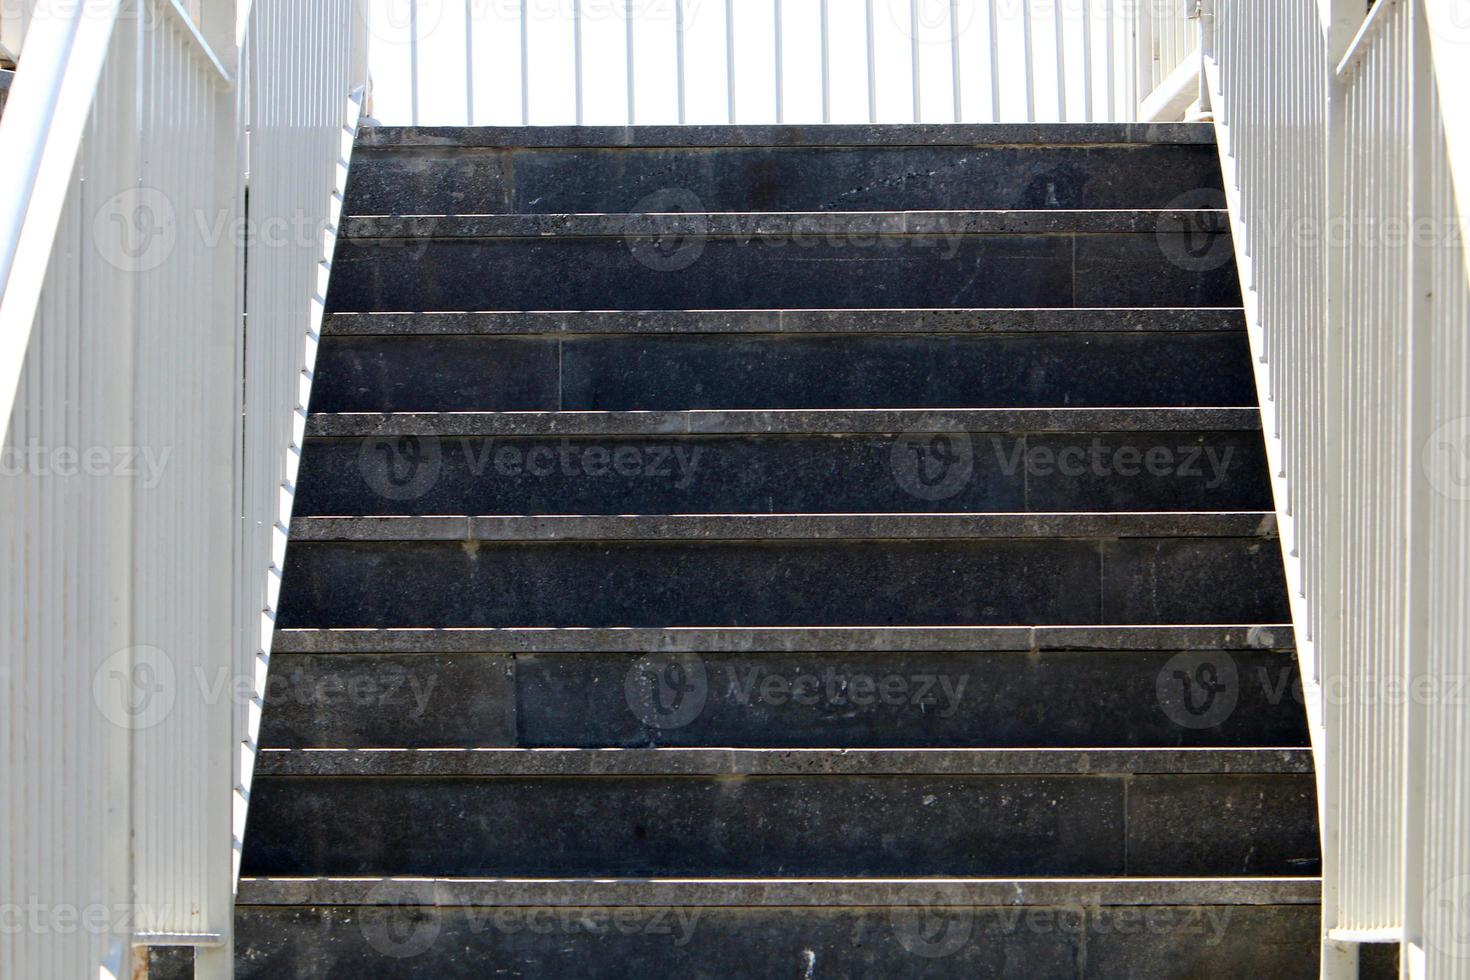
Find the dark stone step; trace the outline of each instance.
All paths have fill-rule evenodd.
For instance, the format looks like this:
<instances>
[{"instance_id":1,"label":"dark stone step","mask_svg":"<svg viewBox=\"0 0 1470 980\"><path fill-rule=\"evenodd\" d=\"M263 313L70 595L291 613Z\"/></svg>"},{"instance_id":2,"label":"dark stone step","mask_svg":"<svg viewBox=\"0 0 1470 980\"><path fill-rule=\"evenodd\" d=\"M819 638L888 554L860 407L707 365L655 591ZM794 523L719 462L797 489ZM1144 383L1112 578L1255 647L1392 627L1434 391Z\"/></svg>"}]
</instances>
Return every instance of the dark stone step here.
<instances>
[{"instance_id":1,"label":"dark stone step","mask_svg":"<svg viewBox=\"0 0 1470 980\"><path fill-rule=\"evenodd\" d=\"M968 625L1213 624L1281 622L1289 618L1279 543L1269 536L1116 538L1116 530L1094 539L1005 538L972 540L556 540L567 531L534 517L525 526L501 525L500 532L552 534L540 541L453 540L387 541L294 541L288 553L279 627L674 626ZM422 527L426 534L456 533L455 520ZM403 533L364 524L344 530L378 534Z\"/></svg>"},{"instance_id":2,"label":"dark stone step","mask_svg":"<svg viewBox=\"0 0 1470 980\"><path fill-rule=\"evenodd\" d=\"M921 146L659 147L380 146L364 143L354 156L347 201L351 214L458 214L627 212L644 210L753 211L1163 208L1191 191L1220 193L1221 181L1217 149L1208 143L1065 145L1022 144Z\"/></svg>"},{"instance_id":3,"label":"dark stone step","mask_svg":"<svg viewBox=\"0 0 1470 980\"><path fill-rule=\"evenodd\" d=\"M243 905L236 911L236 975L243 979L311 976L331 980L384 976L438 980L508 976L644 980L651 978L786 980L795 977L1015 978L1023 976L1079 980L1233 980L1242 976L1292 980L1314 980L1318 974L1320 913L1317 905L1195 906L1015 906L999 895L995 906L862 908L474 907L272 907Z\"/></svg>"},{"instance_id":4,"label":"dark stone step","mask_svg":"<svg viewBox=\"0 0 1470 980\"><path fill-rule=\"evenodd\" d=\"M815 514L685 515L403 516L302 517L292 521L291 539L301 542L412 542L435 541L497 542L747 541L874 540L1110 540L1140 538L1239 538L1252 536L1273 541L1277 533L1274 513L1239 512L1205 513L1140 512L1136 513L1061 513Z\"/></svg>"},{"instance_id":5,"label":"dark stone step","mask_svg":"<svg viewBox=\"0 0 1470 980\"><path fill-rule=\"evenodd\" d=\"M268 750L259 755L255 776L311 778L394 777L480 778L625 777L903 776L1005 776L1310 774L1313 764L1310 750L1246 749L1094 749L1089 751L1041 749L874 749L650 748L615 751L569 748L433 748L377 747L369 749Z\"/></svg>"},{"instance_id":6,"label":"dark stone step","mask_svg":"<svg viewBox=\"0 0 1470 980\"><path fill-rule=\"evenodd\" d=\"M638 147L652 148L771 147L911 147L1031 145L1037 147L1111 145L1215 145L1213 125L1194 123L1140 123L902 124L778 125L579 126L367 127L360 130L357 147L369 149L433 147L450 148L491 147L594 148Z\"/></svg>"},{"instance_id":7,"label":"dark stone step","mask_svg":"<svg viewBox=\"0 0 1470 980\"><path fill-rule=\"evenodd\" d=\"M638 652L463 653L276 653L272 658L260 742L268 748L503 746L550 747L726 746L805 747L921 747L980 746L1010 748L1222 746L1305 746L1308 738L1295 656L1287 650L990 651L872 652L661 652L652 642Z\"/></svg>"},{"instance_id":8,"label":"dark stone step","mask_svg":"<svg viewBox=\"0 0 1470 980\"><path fill-rule=\"evenodd\" d=\"M1241 298L1227 222L1220 211L1158 212L1068 212L908 214L521 216L376 220L377 238L345 237L336 248L327 306L330 312L520 310L1004 307L1239 307ZM350 227L360 233L371 219L361 219Z\"/></svg>"},{"instance_id":9,"label":"dark stone step","mask_svg":"<svg viewBox=\"0 0 1470 980\"><path fill-rule=\"evenodd\" d=\"M320 345L312 397L312 413L742 409L984 408L1257 406L1247 335L1241 332L1089 331L928 335L665 335L538 337L468 336L331 336Z\"/></svg>"},{"instance_id":10,"label":"dark stone step","mask_svg":"<svg viewBox=\"0 0 1470 980\"><path fill-rule=\"evenodd\" d=\"M761 244L782 249L797 239L819 238L856 248L874 248L876 240L928 235L949 240L968 235L1058 235L1070 237L1110 234L1186 235L1192 232L1213 232L1228 228L1228 212L1218 207L1098 210L965 210L709 211L670 208L606 213L535 213L365 214L344 216L340 230L344 240L461 239L473 240L559 238L677 239L728 240L743 245Z\"/></svg>"},{"instance_id":11,"label":"dark stone step","mask_svg":"<svg viewBox=\"0 0 1470 980\"><path fill-rule=\"evenodd\" d=\"M323 333L328 336L501 335L756 334L894 334L1186 332L1245 331L1243 312L1226 308L1170 309L960 309L862 310L730 310L422 312L335 313L323 318Z\"/></svg>"},{"instance_id":12,"label":"dark stone step","mask_svg":"<svg viewBox=\"0 0 1470 980\"><path fill-rule=\"evenodd\" d=\"M319 629L281 628L273 634L273 651L281 653L353 654L358 653L437 654L444 653L642 653L649 652L744 653L761 651L814 653L1024 651L1294 651L1294 630L1288 623L1250 626L1168 626L900 627L734 628L602 629L580 628Z\"/></svg>"},{"instance_id":13,"label":"dark stone step","mask_svg":"<svg viewBox=\"0 0 1470 980\"><path fill-rule=\"evenodd\" d=\"M241 872L250 875L423 875L525 877L1127 876L1313 874L1317 868L1314 779L1304 773L1014 775L842 774L723 776L455 776L371 777L257 776Z\"/></svg>"},{"instance_id":14,"label":"dark stone step","mask_svg":"<svg viewBox=\"0 0 1470 980\"><path fill-rule=\"evenodd\" d=\"M1174 410L935 412L535 413L408 415L315 415L310 420L294 511L299 516L359 514L615 514L792 512L1033 511L1267 510L1272 506L1264 443L1255 409Z\"/></svg>"}]
</instances>

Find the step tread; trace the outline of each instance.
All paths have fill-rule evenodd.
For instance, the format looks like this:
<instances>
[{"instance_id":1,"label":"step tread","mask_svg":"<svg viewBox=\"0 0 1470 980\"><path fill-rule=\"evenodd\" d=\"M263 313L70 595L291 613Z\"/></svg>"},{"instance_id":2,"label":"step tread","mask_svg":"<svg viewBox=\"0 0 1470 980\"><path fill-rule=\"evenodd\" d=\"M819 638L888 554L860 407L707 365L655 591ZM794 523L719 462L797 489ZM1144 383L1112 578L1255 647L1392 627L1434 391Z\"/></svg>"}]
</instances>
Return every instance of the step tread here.
<instances>
[{"instance_id":1,"label":"step tread","mask_svg":"<svg viewBox=\"0 0 1470 980\"><path fill-rule=\"evenodd\" d=\"M1118 144L1214 144L1214 128L1208 124L1176 123L992 123L980 124L737 125L623 126L365 127L359 131L357 146L365 148L455 147L519 148L542 147L672 148L676 147L897 146L1035 145L1040 148Z\"/></svg>"},{"instance_id":2,"label":"step tread","mask_svg":"<svg viewBox=\"0 0 1470 980\"><path fill-rule=\"evenodd\" d=\"M238 902L242 905L413 905L446 907L507 906L693 906L697 907L996 906L1308 905L1320 902L1320 877L1227 878L837 879L711 879L689 878L635 879L526 879L331 877L244 877L239 881Z\"/></svg>"},{"instance_id":3,"label":"step tread","mask_svg":"<svg viewBox=\"0 0 1470 980\"><path fill-rule=\"evenodd\" d=\"M947 210L925 211L705 212L442 215L357 215L343 218L341 236L347 239L430 238L643 237L673 234L719 238L755 238L837 235L841 236L956 235L1127 234L1186 231L1201 222L1216 230L1228 229L1228 212L1217 209L1120 209L1112 210Z\"/></svg>"},{"instance_id":4,"label":"step tread","mask_svg":"<svg viewBox=\"0 0 1470 980\"><path fill-rule=\"evenodd\" d=\"M485 777L855 775L874 776L940 775L1049 775L1068 776L1162 774L1302 774L1314 771L1310 749L1135 748L1131 749L929 749L547 748L319 749L263 749L257 760L255 776L298 777L370 776L375 777Z\"/></svg>"},{"instance_id":5,"label":"step tread","mask_svg":"<svg viewBox=\"0 0 1470 980\"><path fill-rule=\"evenodd\" d=\"M324 336L562 335L756 333L826 334L917 333L1190 332L1243 331L1246 325L1241 308L1160 308L1048 308L1026 309L965 308L834 310L803 309L695 310L472 311L333 313L323 319Z\"/></svg>"},{"instance_id":6,"label":"step tread","mask_svg":"<svg viewBox=\"0 0 1470 980\"><path fill-rule=\"evenodd\" d=\"M1034 627L783 627L555 628L396 628L282 629L274 632L273 653L344 654L618 652L633 653L662 652L860 652L1009 651L1013 652L1095 650L1100 652L1147 650L1294 650L1294 628L1289 624L1250 625Z\"/></svg>"},{"instance_id":7,"label":"step tread","mask_svg":"<svg viewBox=\"0 0 1470 980\"><path fill-rule=\"evenodd\" d=\"M299 517L291 522L291 539L298 541L630 541L634 540L705 541L884 539L1024 539L1158 537L1276 537L1276 515L1268 512L1131 512L1127 513L1010 514L789 514L592 516L580 515L520 516L341 516Z\"/></svg>"},{"instance_id":8,"label":"step tread","mask_svg":"<svg viewBox=\"0 0 1470 980\"><path fill-rule=\"evenodd\" d=\"M321 437L352 437L394 435L443 436L555 436L594 435L656 436L673 434L716 435L766 435L883 434L955 431L1011 433L1015 432L1220 431L1260 431L1261 423L1258 408L1210 408L1004 409L815 409L781 410L414 412L396 413L355 412L314 414L308 419L307 435Z\"/></svg>"}]
</instances>

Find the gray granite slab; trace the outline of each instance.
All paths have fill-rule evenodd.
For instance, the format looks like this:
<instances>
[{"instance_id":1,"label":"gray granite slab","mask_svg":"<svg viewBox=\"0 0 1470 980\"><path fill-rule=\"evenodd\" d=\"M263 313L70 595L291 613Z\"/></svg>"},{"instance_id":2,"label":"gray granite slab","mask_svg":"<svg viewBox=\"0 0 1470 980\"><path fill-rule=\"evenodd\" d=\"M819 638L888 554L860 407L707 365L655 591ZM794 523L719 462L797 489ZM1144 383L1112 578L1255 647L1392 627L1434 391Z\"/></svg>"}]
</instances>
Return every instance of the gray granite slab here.
<instances>
[{"instance_id":1,"label":"gray granite slab","mask_svg":"<svg viewBox=\"0 0 1470 980\"><path fill-rule=\"evenodd\" d=\"M1257 749L928 749L872 749L715 748L601 749L476 747L466 748L275 749L260 753L255 775L271 777L542 777L868 775L988 775L1299 774L1312 772L1311 750Z\"/></svg>"},{"instance_id":2,"label":"gray granite slab","mask_svg":"<svg viewBox=\"0 0 1470 980\"><path fill-rule=\"evenodd\" d=\"M1238 538L1256 536L1269 541L1277 535L1275 513L1243 512L1239 513L967 514L806 514L594 516L398 516L300 517L292 520L291 537L304 542L343 541L643 541L666 540L715 541L846 539L1110 539L1155 538Z\"/></svg>"},{"instance_id":3,"label":"gray granite slab","mask_svg":"<svg viewBox=\"0 0 1470 980\"><path fill-rule=\"evenodd\" d=\"M967 879L944 876L923 879L868 876L840 879L575 879L517 880L419 876L388 878L377 876L241 876L241 905L417 905L427 907L770 907L916 907L1010 907L1060 905L1103 907L1190 905L1260 906L1317 905L1321 895L1321 878L1310 876L1175 878L1064 877Z\"/></svg>"},{"instance_id":4,"label":"gray granite slab","mask_svg":"<svg viewBox=\"0 0 1470 980\"><path fill-rule=\"evenodd\" d=\"M325 338L318 353L313 413L407 412L772 410L1146 407L1256 407L1256 398L1247 337L1244 332L1057 332L914 335L828 334L584 336L525 338L490 336L340 336Z\"/></svg>"},{"instance_id":5,"label":"gray granite slab","mask_svg":"<svg viewBox=\"0 0 1470 980\"><path fill-rule=\"evenodd\" d=\"M1082 539L683 541L296 541L288 553L278 625L289 628L502 626L623 627L711 626L1086 625L1100 622L1139 625L1274 623L1289 620L1281 555L1276 540L1252 536L1102 541Z\"/></svg>"},{"instance_id":6,"label":"gray granite slab","mask_svg":"<svg viewBox=\"0 0 1470 980\"><path fill-rule=\"evenodd\" d=\"M1316 873L1311 775L1242 774L1182 775L794 775L666 776L643 773L632 776L418 776L408 779L343 776L256 777L242 873L254 875L420 874L428 867L446 875L523 877L832 876L1239 875L1259 875ZM1145 781L1153 791L1189 795L1194 823L1133 807L1133 784ZM1208 840L1183 841L1202 814L1209 815Z\"/></svg>"},{"instance_id":7,"label":"gray granite slab","mask_svg":"<svg viewBox=\"0 0 1470 980\"><path fill-rule=\"evenodd\" d=\"M467 146L613 147L624 146L678 147L727 146L767 146L984 145L1007 144L1072 145L1141 143L1148 144L1212 144L1215 139L1213 127L1207 124L1169 123L1032 123L1024 124L961 124L759 125L453 127L365 127L359 131L359 147Z\"/></svg>"},{"instance_id":8,"label":"gray granite slab","mask_svg":"<svg viewBox=\"0 0 1470 980\"><path fill-rule=\"evenodd\" d=\"M1055 143L982 145L796 146L554 147L358 146L347 190L347 210L353 214L612 213L662 209L676 202L682 210L757 211L1164 208L1190 190L1221 191L1220 165L1216 148L1206 143L1118 143L1087 146Z\"/></svg>"},{"instance_id":9,"label":"gray granite slab","mask_svg":"<svg viewBox=\"0 0 1470 980\"><path fill-rule=\"evenodd\" d=\"M1294 650L1294 631L1290 624L1251 626L937 627L702 628L694 627L656 629L532 628L278 629L274 635L274 652L336 654L367 653L428 654L452 653L707 652L834 652L1001 651L1024 652L1053 650L1106 651L1209 651Z\"/></svg>"},{"instance_id":10,"label":"gray granite slab","mask_svg":"<svg viewBox=\"0 0 1470 980\"><path fill-rule=\"evenodd\" d=\"M730 310L419 312L334 313L323 318L324 336L537 335L735 333L944 333L1244 331L1245 325L1241 310L1213 308L1193 309L1042 309L793 310Z\"/></svg>"}]
</instances>

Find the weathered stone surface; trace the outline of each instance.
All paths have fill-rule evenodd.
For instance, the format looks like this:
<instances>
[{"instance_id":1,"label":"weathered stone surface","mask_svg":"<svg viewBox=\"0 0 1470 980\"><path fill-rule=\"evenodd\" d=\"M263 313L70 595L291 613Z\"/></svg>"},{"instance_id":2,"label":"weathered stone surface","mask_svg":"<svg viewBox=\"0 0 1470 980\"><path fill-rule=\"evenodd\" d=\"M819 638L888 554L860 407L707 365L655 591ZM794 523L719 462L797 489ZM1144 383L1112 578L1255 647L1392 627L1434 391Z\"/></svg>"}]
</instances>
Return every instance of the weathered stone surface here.
<instances>
[{"instance_id":1,"label":"weathered stone surface","mask_svg":"<svg viewBox=\"0 0 1470 980\"><path fill-rule=\"evenodd\" d=\"M914 776L847 775L719 777L548 777L458 778L258 777L251 794L261 806L250 824L242 873L254 875L443 875L503 877L646 877L1007 876L1228 875L1241 873L1298 875L1316 856L1314 834L1310 851L1300 848L1297 833L1268 848L1260 837L1281 834L1285 817L1311 817L1310 775L1112 776ZM1152 792L1169 792L1173 780L1210 819L1208 842L1181 854L1179 828L1132 804L1131 783L1146 782ZM1271 807L1232 805L1285 793L1288 804Z\"/></svg>"},{"instance_id":2,"label":"weathered stone surface","mask_svg":"<svg viewBox=\"0 0 1470 980\"><path fill-rule=\"evenodd\" d=\"M487 542L297 542L288 555L279 627L604 626L1040 625L1285 622L1289 617L1279 545L1254 537L1103 542L1087 540L686 542L551 542L491 544Z\"/></svg>"},{"instance_id":3,"label":"weathered stone surface","mask_svg":"<svg viewBox=\"0 0 1470 980\"><path fill-rule=\"evenodd\" d=\"M272 658L259 740L263 747L369 747L415 745L514 745L517 741L515 666L509 656L447 654L442 656L402 658L368 655L282 655Z\"/></svg>"},{"instance_id":4,"label":"weathered stone surface","mask_svg":"<svg viewBox=\"0 0 1470 980\"><path fill-rule=\"evenodd\" d=\"M1130 783L1128 792L1129 872L1144 875L1236 875L1271 874L1314 875L1320 873L1319 840L1315 824L1316 798L1314 781L1293 776L1139 776ZM1245 824L1254 829L1249 836L1234 836L1227 828Z\"/></svg>"},{"instance_id":5,"label":"weathered stone surface","mask_svg":"<svg viewBox=\"0 0 1470 980\"><path fill-rule=\"evenodd\" d=\"M1118 878L933 878L719 879L705 878L655 879L473 879L436 877L258 877L242 876L238 892L243 905L322 905L326 906L409 905L448 907L603 907L622 906L706 908L733 907L829 908L838 906L889 907L1016 907L1042 906L1102 907L1197 906L1314 906L1320 901L1321 879L1304 877Z\"/></svg>"},{"instance_id":6,"label":"weathered stone surface","mask_svg":"<svg viewBox=\"0 0 1470 980\"><path fill-rule=\"evenodd\" d=\"M334 313L324 318L323 333L328 336L357 336L655 334L706 334L775 333L814 334L931 333L1172 332L1243 331L1243 313L1237 309L979 309L849 310L751 310L415 312Z\"/></svg>"},{"instance_id":7,"label":"weathered stone surface","mask_svg":"<svg viewBox=\"0 0 1470 980\"><path fill-rule=\"evenodd\" d=\"M1023 776L1238 774L1304 774L1313 771L1310 750L1240 749L1003 749L659 748L621 749L440 747L432 748L321 748L267 749L260 754L254 774L267 777L549 777L702 776L731 777L808 775L863 776L954 775Z\"/></svg>"},{"instance_id":8,"label":"weathered stone surface","mask_svg":"<svg viewBox=\"0 0 1470 980\"><path fill-rule=\"evenodd\" d=\"M739 409L989 408L1255 406L1254 382L1244 332L1172 333L1165 344L1152 332L1078 332L916 336L806 335L577 336L565 340L468 336L331 337L322 342L318 362L313 412L433 412Z\"/></svg>"},{"instance_id":9,"label":"weathered stone surface","mask_svg":"<svg viewBox=\"0 0 1470 980\"><path fill-rule=\"evenodd\" d=\"M650 196L678 189L681 199L708 211L767 211L1097 208L1169 207L1183 188L1220 188L1218 155L1211 144L1171 144L824 147L751 147L560 148L387 146L360 148L353 161L347 204L353 214L453 214L630 212L650 207Z\"/></svg>"},{"instance_id":10,"label":"weathered stone surface","mask_svg":"<svg viewBox=\"0 0 1470 980\"><path fill-rule=\"evenodd\" d=\"M1212 125L1193 123L1007 123L995 124L720 125L640 126L583 126L369 127L359 131L358 148L415 147L677 147L886 146L976 146L1029 144L1041 147L1127 144L1160 145L1176 144L1213 145L1216 137Z\"/></svg>"},{"instance_id":11,"label":"weathered stone surface","mask_svg":"<svg viewBox=\"0 0 1470 980\"><path fill-rule=\"evenodd\" d=\"M482 514L852 513L1262 510L1272 506L1263 441L1259 432L1123 432L1016 435L963 431L941 434L736 437L630 436L515 438L374 437L369 439L311 439L298 482L295 515Z\"/></svg>"},{"instance_id":12,"label":"weathered stone surface","mask_svg":"<svg viewBox=\"0 0 1470 980\"><path fill-rule=\"evenodd\" d=\"M346 239L337 245L328 300L329 311L420 310L693 309L1142 306L1157 307L1240 306L1241 298L1227 231L1206 235L1203 246L1184 233L873 235L867 232L739 239L700 236L639 237L635 226L617 236L460 239ZM1227 258L1195 265L1189 257L1200 248Z\"/></svg>"},{"instance_id":13,"label":"weathered stone surface","mask_svg":"<svg viewBox=\"0 0 1470 980\"><path fill-rule=\"evenodd\" d=\"M276 653L395 653L406 654L479 653L676 652L717 653L796 652L849 653L883 652L1126 651L1244 652L1266 650L1288 653L1294 650L1294 629L1288 624L1250 626L933 627L708 628L692 627L662 629L530 628L280 629L274 637Z\"/></svg>"},{"instance_id":14,"label":"weathered stone surface","mask_svg":"<svg viewBox=\"0 0 1470 980\"><path fill-rule=\"evenodd\" d=\"M1231 980L1243 976L1306 980L1317 977L1318 910L1312 906L1180 906L1117 908L1062 906L871 909L751 908L697 909L653 908L378 908L242 906L237 913L238 975L243 978L313 977L347 980L368 976L478 978L496 974L640 980L653 976L703 978L876 977L1107 980L1127 977L1139 980Z\"/></svg>"}]
</instances>

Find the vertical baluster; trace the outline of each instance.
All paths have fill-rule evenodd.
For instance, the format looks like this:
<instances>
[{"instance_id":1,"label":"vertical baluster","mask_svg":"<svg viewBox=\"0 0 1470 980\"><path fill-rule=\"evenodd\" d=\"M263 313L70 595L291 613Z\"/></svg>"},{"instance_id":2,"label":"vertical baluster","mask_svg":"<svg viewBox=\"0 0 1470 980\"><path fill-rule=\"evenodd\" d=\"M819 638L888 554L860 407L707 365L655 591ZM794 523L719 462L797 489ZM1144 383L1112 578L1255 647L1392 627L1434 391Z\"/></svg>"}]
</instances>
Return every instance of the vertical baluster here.
<instances>
[{"instance_id":1,"label":"vertical baluster","mask_svg":"<svg viewBox=\"0 0 1470 980\"><path fill-rule=\"evenodd\" d=\"M949 9L953 102L953 122L960 123L963 119L961 77L960 41L958 0L950 0Z\"/></svg>"},{"instance_id":2,"label":"vertical baluster","mask_svg":"<svg viewBox=\"0 0 1470 980\"><path fill-rule=\"evenodd\" d=\"M1067 122L1066 65L1066 50L1063 0L1056 0L1053 6L1054 26L1056 53L1056 74L1058 115L1059 121Z\"/></svg>"},{"instance_id":3,"label":"vertical baluster","mask_svg":"<svg viewBox=\"0 0 1470 980\"><path fill-rule=\"evenodd\" d=\"M466 65L466 117L467 125L474 126L475 122L474 101L474 47L473 0L465 0L465 43Z\"/></svg>"},{"instance_id":4,"label":"vertical baluster","mask_svg":"<svg viewBox=\"0 0 1470 980\"><path fill-rule=\"evenodd\" d=\"M636 111L634 61L634 13L633 6L634 0L624 0L624 7L626 22L626 67L627 113L628 125L634 125L636 121Z\"/></svg>"},{"instance_id":5,"label":"vertical baluster","mask_svg":"<svg viewBox=\"0 0 1470 980\"><path fill-rule=\"evenodd\" d=\"M684 0L675 0L675 33L677 113L678 124L686 123L685 51Z\"/></svg>"},{"instance_id":6,"label":"vertical baluster","mask_svg":"<svg viewBox=\"0 0 1470 980\"><path fill-rule=\"evenodd\" d=\"M1116 42L1114 18L1113 0L1103 0L1105 16L1105 63L1106 77L1107 121L1117 121L1116 80L1116 55L1115 48Z\"/></svg>"},{"instance_id":7,"label":"vertical baluster","mask_svg":"<svg viewBox=\"0 0 1470 980\"><path fill-rule=\"evenodd\" d=\"M911 75L912 73L913 122L918 123L922 121L921 97L919 23L919 13L918 6L921 0L910 0Z\"/></svg>"},{"instance_id":8,"label":"vertical baluster","mask_svg":"<svg viewBox=\"0 0 1470 980\"><path fill-rule=\"evenodd\" d=\"M820 34L822 86L822 120L824 124L831 122L831 90L829 13L828 0L820 0Z\"/></svg>"},{"instance_id":9,"label":"vertical baluster","mask_svg":"<svg viewBox=\"0 0 1470 980\"><path fill-rule=\"evenodd\" d=\"M1023 47L1025 82L1026 122L1036 122L1035 103L1035 74L1033 48L1033 32L1031 0L1023 0L1022 7Z\"/></svg>"},{"instance_id":10,"label":"vertical baluster","mask_svg":"<svg viewBox=\"0 0 1470 980\"><path fill-rule=\"evenodd\" d=\"M579 126L584 124L584 86L582 0L573 0L574 56L575 120Z\"/></svg>"},{"instance_id":11,"label":"vertical baluster","mask_svg":"<svg viewBox=\"0 0 1470 980\"><path fill-rule=\"evenodd\" d=\"M411 120L413 125L417 126L420 120L419 107L419 79L418 75L419 53L418 18L418 0L411 0L409 25L410 37L410 80Z\"/></svg>"},{"instance_id":12,"label":"vertical baluster","mask_svg":"<svg viewBox=\"0 0 1470 980\"><path fill-rule=\"evenodd\" d=\"M999 24L996 6L999 0L981 0L986 4L988 15L988 25L990 52L991 122L999 122L1001 115L1000 95L999 34Z\"/></svg>"},{"instance_id":13,"label":"vertical baluster","mask_svg":"<svg viewBox=\"0 0 1470 980\"><path fill-rule=\"evenodd\" d=\"M1083 53L1083 77L1084 119L1088 122L1095 121L1094 104L1094 86L1092 62L1092 32L1090 0L1081 0L1082 26L1083 37L1082 41Z\"/></svg>"},{"instance_id":14,"label":"vertical baluster","mask_svg":"<svg viewBox=\"0 0 1470 980\"><path fill-rule=\"evenodd\" d=\"M727 80L727 122L733 126L736 122L736 54L734 20L734 8L735 0L725 0L726 56Z\"/></svg>"}]
</instances>

